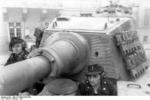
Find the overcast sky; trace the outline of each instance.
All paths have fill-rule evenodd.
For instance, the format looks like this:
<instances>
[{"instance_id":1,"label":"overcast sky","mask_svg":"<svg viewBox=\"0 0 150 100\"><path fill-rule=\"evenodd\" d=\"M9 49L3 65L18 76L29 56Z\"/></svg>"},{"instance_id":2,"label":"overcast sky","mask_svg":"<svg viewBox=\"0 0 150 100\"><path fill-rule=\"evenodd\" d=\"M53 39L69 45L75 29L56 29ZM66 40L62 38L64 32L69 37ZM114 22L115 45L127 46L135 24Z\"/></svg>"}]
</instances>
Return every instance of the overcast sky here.
<instances>
[{"instance_id":1,"label":"overcast sky","mask_svg":"<svg viewBox=\"0 0 150 100\"><path fill-rule=\"evenodd\" d=\"M43 8L45 7L46 8L50 7L53 8L59 7L70 8L78 8L76 9L80 8L83 9L81 8L86 9L84 8L89 9L94 9L98 7L99 6L104 6L108 5L110 0L0 0L0 6L7 7L16 6L16 7L21 5L23 7L28 7L35 6L40 8L44 7ZM136 4L140 4L140 6L145 7L146 7L150 8L150 0L111 0L115 2L119 1L120 4L127 6L133 5L133 3Z\"/></svg>"},{"instance_id":2,"label":"overcast sky","mask_svg":"<svg viewBox=\"0 0 150 100\"><path fill-rule=\"evenodd\" d=\"M38 5L36 6L41 5L46 6L51 5L55 7L58 6L62 6L66 8L92 8L99 5L102 6L108 5L110 0L1 0L0 1L3 1L0 3L3 3L5 5L18 5L22 4L22 6L31 5ZM112 0L115 2L119 1L121 3L125 5L132 5L130 4L140 1L138 0ZM141 0L144 1L150 1L150 0Z\"/></svg>"}]
</instances>

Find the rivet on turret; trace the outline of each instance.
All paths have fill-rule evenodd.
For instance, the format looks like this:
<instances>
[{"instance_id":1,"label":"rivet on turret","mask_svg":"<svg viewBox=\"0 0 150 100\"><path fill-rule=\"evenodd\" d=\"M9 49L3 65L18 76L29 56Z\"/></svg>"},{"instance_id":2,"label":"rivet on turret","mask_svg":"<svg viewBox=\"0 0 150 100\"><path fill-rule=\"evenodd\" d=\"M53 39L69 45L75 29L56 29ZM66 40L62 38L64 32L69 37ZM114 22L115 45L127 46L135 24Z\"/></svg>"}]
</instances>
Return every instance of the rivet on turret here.
<instances>
[{"instance_id":1,"label":"rivet on turret","mask_svg":"<svg viewBox=\"0 0 150 100\"><path fill-rule=\"evenodd\" d=\"M53 64L55 62L54 58L51 58L50 60Z\"/></svg>"}]
</instances>

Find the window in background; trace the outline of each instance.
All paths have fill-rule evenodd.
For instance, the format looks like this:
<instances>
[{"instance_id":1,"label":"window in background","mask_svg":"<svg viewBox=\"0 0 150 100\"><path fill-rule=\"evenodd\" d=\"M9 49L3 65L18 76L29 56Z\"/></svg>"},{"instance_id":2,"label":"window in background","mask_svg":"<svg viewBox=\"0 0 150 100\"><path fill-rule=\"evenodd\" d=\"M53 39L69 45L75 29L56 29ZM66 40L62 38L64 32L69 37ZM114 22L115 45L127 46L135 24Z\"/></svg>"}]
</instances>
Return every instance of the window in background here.
<instances>
[{"instance_id":1,"label":"window in background","mask_svg":"<svg viewBox=\"0 0 150 100\"><path fill-rule=\"evenodd\" d=\"M18 37L22 38L21 29L21 23L19 22L9 22L9 29L10 39L13 37Z\"/></svg>"}]
</instances>

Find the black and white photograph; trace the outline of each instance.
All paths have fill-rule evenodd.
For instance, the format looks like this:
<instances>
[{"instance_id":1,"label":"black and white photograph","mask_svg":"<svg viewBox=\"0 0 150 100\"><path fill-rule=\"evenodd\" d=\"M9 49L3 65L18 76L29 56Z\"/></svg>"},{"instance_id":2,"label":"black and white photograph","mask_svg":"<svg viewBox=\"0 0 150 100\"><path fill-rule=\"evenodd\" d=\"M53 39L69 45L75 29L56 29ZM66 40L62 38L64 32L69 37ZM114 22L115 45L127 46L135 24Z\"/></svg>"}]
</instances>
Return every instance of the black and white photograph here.
<instances>
[{"instance_id":1,"label":"black and white photograph","mask_svg":"<svg viewBox=\"0 0 150 100\"><path fill-rule=\"evenodd\" d=\"M85 96L141 96L150 96L150 18L150 0L0 0L0 92L1 100L11 100L6 96L11 96L15 100L22 100L21 98L29 98L33 96ZM15 99L15 96L20 97L19 99Z\"/></svg>"}]
</instances>

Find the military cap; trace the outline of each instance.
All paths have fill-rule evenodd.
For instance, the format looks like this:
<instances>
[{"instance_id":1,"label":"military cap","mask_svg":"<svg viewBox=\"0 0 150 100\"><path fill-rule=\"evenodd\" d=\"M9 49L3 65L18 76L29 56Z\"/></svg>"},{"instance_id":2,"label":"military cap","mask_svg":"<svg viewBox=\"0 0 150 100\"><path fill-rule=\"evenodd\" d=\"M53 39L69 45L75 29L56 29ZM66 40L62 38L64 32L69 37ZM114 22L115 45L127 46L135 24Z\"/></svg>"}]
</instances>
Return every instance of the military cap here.
<instances>
[{"instance_id":1,"label":"military cap","mask_svg":"<svg viewBox=\"0 0 150 100\"><path fill-rule=\"evenodd\" d=\"M86 75L100 74L104 73L104 68L101 66L97 64L92 64L94 65L89 65L87 69Z\"/></svg>"},{"instance_id":2,"label":"military cap","mask_svg":"<svg viewBox=\"0 0 150 100\"><path fill-rule=\"evenodd\" d=\"M50 83L46 85L46 87L49 93L50 92L51 94L60 95L67 95L72 94L77 91L77 84L73 81L70 79L54 79L54 81L53 79L51 83L50 81Z\"/></svg>"}]
</instances>

